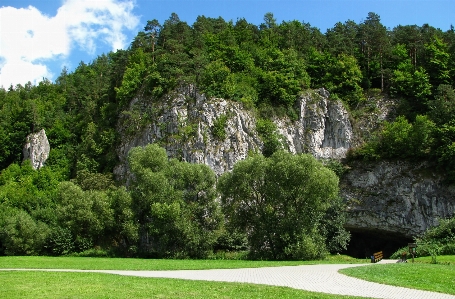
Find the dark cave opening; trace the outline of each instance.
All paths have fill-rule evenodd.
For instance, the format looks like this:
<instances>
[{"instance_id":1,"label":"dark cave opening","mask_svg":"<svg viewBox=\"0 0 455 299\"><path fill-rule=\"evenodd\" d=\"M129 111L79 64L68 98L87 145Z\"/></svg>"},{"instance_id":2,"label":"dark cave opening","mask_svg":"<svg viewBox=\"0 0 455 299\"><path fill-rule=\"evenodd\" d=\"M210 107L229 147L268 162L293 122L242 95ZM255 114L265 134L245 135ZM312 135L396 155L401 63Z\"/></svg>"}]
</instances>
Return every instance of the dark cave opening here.
<instances>
[{"instance_id":1,"label":"dark cave opening","mask_svg":"<svg viewBox=\"0 0 455 299\"><path fill-rule=\"evenodd\" d=\"M388 258L400 248L404 247L413 242L413 239L400 234L375 230L356 230L350 229L351 239L347 248L343 253L356 258L369 258L374 252L383 251L384 258Z\"/></svg>"}]
</instances>

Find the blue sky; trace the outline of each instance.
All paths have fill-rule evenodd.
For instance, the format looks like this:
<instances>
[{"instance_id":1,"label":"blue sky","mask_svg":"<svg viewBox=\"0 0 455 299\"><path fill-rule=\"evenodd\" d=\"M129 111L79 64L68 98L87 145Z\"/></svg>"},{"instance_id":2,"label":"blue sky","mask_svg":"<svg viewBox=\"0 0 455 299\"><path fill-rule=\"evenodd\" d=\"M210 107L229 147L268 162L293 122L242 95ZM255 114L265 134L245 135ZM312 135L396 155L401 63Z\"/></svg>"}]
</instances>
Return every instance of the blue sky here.
<instances>
[{"instance_id":1,"label":"blue sky","mask_svg":"<svg viewBox=\"0 0 455 299\"><path fill-rule=\"evenodd\" d=\"M0 0L0 85L6 88L13 84L24 84L29 81L36 84L44 78L55 80L65 65L71 71L82 61L88 63L101 54L121 48L126 49L138 31L142 30L148 20L157 19L162 23L174 12L178 14L181 20L191 25L199 14L209 17L222 17L226 20L236 20L243 17L249 22L259 25L265 13L272 12L278 22L296 20L307 22L324 32L338 21L343 22L350 20L360 23L364 20L369 12L376 12L385 26L392 28L398 25L422 25L426 23L446 31L452 23L455 27L455 0L242 0L60 0Z\"/></svg>"}]
</instances>

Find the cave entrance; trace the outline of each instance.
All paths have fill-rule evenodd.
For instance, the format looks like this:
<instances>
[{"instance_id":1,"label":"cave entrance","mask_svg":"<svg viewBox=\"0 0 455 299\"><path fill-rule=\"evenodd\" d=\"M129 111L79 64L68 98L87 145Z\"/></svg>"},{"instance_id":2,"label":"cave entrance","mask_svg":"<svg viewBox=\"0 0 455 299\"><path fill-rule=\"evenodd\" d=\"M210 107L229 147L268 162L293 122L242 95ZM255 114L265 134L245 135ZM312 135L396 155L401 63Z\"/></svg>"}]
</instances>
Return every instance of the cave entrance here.
<instances>
[{"instance_id":1,"label":"cave entrance","mask_svg":"<svg viewBox=\"0 0 455 299\"><path fill-rule=\"evenodd\" d=\"M400 248L405 247L414 240L399 234L374 230L350 230L351 235L351 239L347 248L343 253L356 258L367 258L369 259L372 254L379 251L383 251L384 258L388 258Z\"/></svg>"}]
</instances>

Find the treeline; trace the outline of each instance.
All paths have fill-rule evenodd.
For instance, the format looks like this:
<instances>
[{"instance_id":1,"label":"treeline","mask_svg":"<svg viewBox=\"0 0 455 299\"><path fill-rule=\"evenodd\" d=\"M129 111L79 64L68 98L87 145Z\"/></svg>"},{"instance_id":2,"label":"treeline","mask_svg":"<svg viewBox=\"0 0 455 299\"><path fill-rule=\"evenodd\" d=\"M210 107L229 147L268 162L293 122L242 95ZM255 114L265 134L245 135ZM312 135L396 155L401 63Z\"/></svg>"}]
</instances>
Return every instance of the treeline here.
<instances>
[{"instance_id":1,"label":"treeline","mask_svg":"<svg viewBox=\"0 0 455 299\"><path fill-rule=\"evenodd\" d=\"M25 135L45 128L53 150L50 164L58 164L69 178L74 178L79 168L93 172L110 173L117 161L114 149L120 139L116 127L120 117L126 126L137 127L148 120L147 116L129 109L129 103L136 96L158 102L162 95L183 84L194 84L206 94L243 102L247 108L257 109L264 118L270 117L272 113L285 114L296 119L294 104L302 89L325 87L334 98L341 98L352 111L358 109L364 101L366 91L373 89L388 93L401 103L400 114L413 124L417 115L425 115L438 127L449 124L452 118L455 71L455 32L452 28L445 32L426 24L422 26L410 25L396 27L391 30L382 25L378 14L370 13L362 23L351 21L337 23L324 34L309 24L296 21L284 21L279 25L271 13L267 13L259 26L240 19L234 22L200 16L191 27L174 14L162 24L155 20L148 21L143 31L139 32L128 49L102 55L89 64L81 63L72 74L64 70L54 83L45 80L36 86L29 84L0 89L0 168L4 169L12 163L20 162Z\"/></svg>"},{"instance_id":2,"label":"treeline","mask_svg":"<svg viewBox=\"0 0 455 299\"><path fill-rule=\"evenodd\" d=\"M154 144L145 147L133 148L128 155L132 176L127 188L115 186L113 181L106 175L81 172L75 180L61 182L48 166L35 171L28 162L20 166L14 164L3 171L0 182L0 254L13 255L64 255L80 253L91 255L167 258L224 258L228 257L262 259L317 259L346 248L350 235L343 227L345 216L342 204L338 196L338 176L309 155L294 155L278 151L268 158L258 154L235 165L233 173L227 173L220 178L217 185L215 174L208 166L201 164L192 164L168 158L165 150Z\"/></svg>"},{"instance_id":3,"label":"treeline","mask_svg":"<svg viewBox=\"0 0 455 299\"><path fill-rule=\"evenodd\" d=\"M14 251L23 254L80 252L92 247L117 248L123 256L147 252L157 256L198 256L193 252L207 252L206 248L252 248L253 244L290 244L263 255L268 258L290 258L300 244L315 242L313 247L323 252L321 244L329 238L317 221L311 231L320 232L320 239L309 240L295 233L287 237L290 243L274 240L248 239L248 235L230 228L223 238L200 224L189 225L188 219L200 219L186 196L190 189L188 183L178 183L167 174L160 178L177 198L183 198L175 206L159 206L161 200L170 195L161 189L149 190L153 208L139 208L135 198L140 192L120 186L113 178L112 171L118 160L115 150L120 142L119 125L133 132L154 116L130 108L131 99L140 98L146 103L160 102L162 96L183 84L193 84L209 96L226 98L243 103L245 108L256 110L259 116L258 128L263 136L272 136L264 148L266 157L270 157L280 148L279 139L270 128L269 116L286 114L294 120L298 117L294 105L300 93L306 89L324 87L330 91L332 97L341 99L352 112L359 112L366 101L366 93L373 90L387 94L399 104L398 117L393 123L385 123L364 146L351 152L350 157L361 159L408 159L433 161L451 179L455 178L454 120L455 104L454 82L455 76L455 32L453 28L445 32L426 24L421 26L409 25L389 29L382 25L378 15L370 12L363 23L348 21L336 24L324 33L307 23L287 21L278 24L271 13L267 13L261 25L250 24L244 18L233 21L201 16L190 26L174 14L162 24L155 20L148 21L143 31L139 32L128 49L102 55L88 64L82 62L71 74L65 68L54 84L47 79L34 86L30 84L0 88L0 219L3 228L0 234L0 253L11 254L8 244L30 240L33 244ZM22 151L26 135L45 129L51 145L50 157L42 169L35 171L26 163L21 165ZM175 227L158 228L145 223L161 210L172 214L178 205L185 215ZM183 245L167 243L165 236L171 231L177 234L177 239L194 249L181 249ZM163 244L147 250L139 246L152 240L152 235ZM90 211L82 224L75 219L78 209ZM218 226L218 216L214 216L215 231L228 229ZM197 246L189 241L190 236L201 238ZM342 233L338 244L343 244L345 237ZM223 137L223 129L213 131ZM207 185L212 180L207 173ZM24 230L21 236L13 232ZM237 222L239 228L247 223ZM159 220L166 224L173 221ZM266 231L271 236L277 233Z\"/></svg>"}]
</instances>

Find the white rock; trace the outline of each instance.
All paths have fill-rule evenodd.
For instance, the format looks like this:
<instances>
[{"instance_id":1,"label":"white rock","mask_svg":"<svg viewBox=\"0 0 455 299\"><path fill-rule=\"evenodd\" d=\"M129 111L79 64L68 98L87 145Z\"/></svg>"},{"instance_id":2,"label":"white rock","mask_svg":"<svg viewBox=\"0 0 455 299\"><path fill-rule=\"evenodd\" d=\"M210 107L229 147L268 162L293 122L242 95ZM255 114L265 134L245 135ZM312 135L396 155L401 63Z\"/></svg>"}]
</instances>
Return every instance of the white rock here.
<instances>
[{"instance_id":1,"label":"white rock","mask_svg":"<svg viewBox=\"0 0 455 299\"><path fill-rule=\"evenodd\" d=\"M42 167L48 158L50 151L50 145L46 135L44 129L43 129L37 133L29 134L26 139L26 143L23 149L24 160L30 159L34 169L38 169Z\"/></svg>"}]
</instances>

